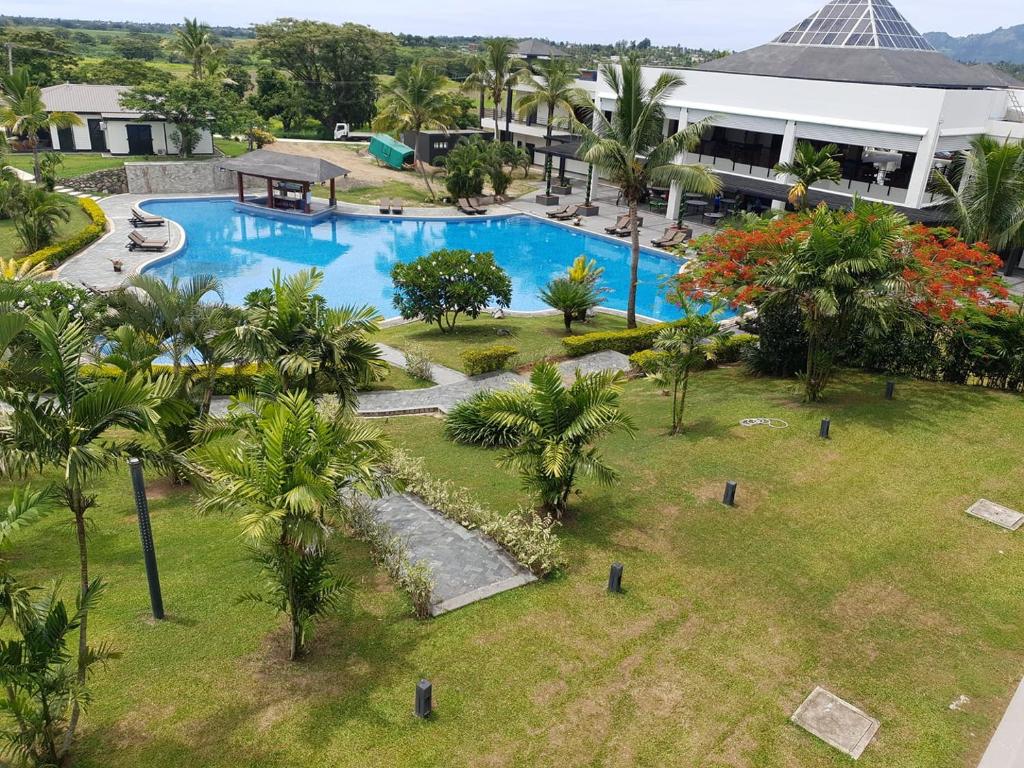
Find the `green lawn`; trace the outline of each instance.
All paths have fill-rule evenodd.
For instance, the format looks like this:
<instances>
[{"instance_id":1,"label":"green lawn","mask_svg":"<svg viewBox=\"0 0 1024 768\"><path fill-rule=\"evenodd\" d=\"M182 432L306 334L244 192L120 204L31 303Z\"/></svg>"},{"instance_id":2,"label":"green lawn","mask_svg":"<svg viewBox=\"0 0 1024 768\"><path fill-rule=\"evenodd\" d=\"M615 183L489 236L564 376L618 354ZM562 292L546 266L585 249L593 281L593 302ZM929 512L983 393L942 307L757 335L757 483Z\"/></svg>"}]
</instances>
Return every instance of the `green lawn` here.
<instances>
[{"instance_id":1,"label":"green lawn","mask_svg":"<svg viewBox=\"0 0 1024 768\"><path fill-rule=\"evenodd\" d=\"M386 378L378 382L374 382L364 389L372 391L385 390L394 390L417 389L432 386L433 382L426 381L415 378L402 369L394 366L389 366L389 370Z\"/></svg>"},{"instance_id":2,"label":"green lawn","mask_svg":"<svg viewBox=\"0 0 1024 768\"><path fill-rule=\"evenodd\" d=\"M69 222L59 224L58 240L67 238L89 225L91 221L78 204L75 198L68 196L61 196L67 203L70 214ZM0 258L7 259L15 256L19 257L25 255L22 251L22 244L16 233L12 219L0 220Z\"/></svg>"},{"instance_id":3,"label":"green lawn","mask_svg":"<svg viewBox=\"0 0 1024 768\"><path fill-rule=\"evenodd\" d=\"M136 160L147 159L140 157L128 157L103 155L99 153L82 152L84 153L63 153L64 162L60 169L59 178L71 178L96 171L122 167L126 160ZM22 153L9 155L9 164L15 167L32 173L33 167L32 154Z\"/></svg>"},{"instance_id":4,"label":"green lawn","mask_svg":"<svg viewBox=\"0 0 1024 768\"><path fill-rule=\"evenodd\" d=\"M514 365L526 366L546 358L566 356L560 340L566 336L561 316L519 317L496 320L487 315L482 315L476 320L459 318L453 331L442 334L436 325L430 326L421 322L408 323L383 329L379 338L385 343L403 350L412 344L422 347L433 361L458 370L465 369L460 354L462 350L490 346L496 344L507 344L517 347L519 354ZM589 322L573 324L574 333L625 329L625 318L602 313Z\"/></svg>"},{"instance_id":5,"label":"green lawn","mask_svg":"<svg viewBox=\"0 0 1024 768\"><path fill-rule=\"evenodd\" d=\"M236 157L249 151L247 142L231 139L216 137L214 141L215 146L223 152L227 157Z\"/></svg>"},{"instance_id":6,"label":"green lawn","mask_svg":"<svg viewBox=\"0 0 1024 768\"><path fill-rule=\"evenodd\" d=\"M93 571L111 584L92 620L94 642L111 641L124 655L96 673L78 764L79 768L293 766L712 766L838 768L850 760L789 723L789 715L815 685L825 685L881 720L881 731L857 765L956 768L974 766L1020 676L1024 642L1024 538L966 516L963 509L978 496L1024 506L1024 467L1019 446L1024 420L1020 397L938 384L900 381L895 402L884 401L882 378L846 374L822 406L800 406L794 382L752 378L726 368L698 375L693 384L686 435L666 437L669 402L643 381L629 384L624 404L639 426L638 438L609 437L602 447L623 478L612 490L586 484L562 530L569 564L563 576L497 596L435 620L416 621L360 543L339 541L344 572L354 584L350 608L318 630L311 658L295 665L285 662L285 627L266 609L234 602L255 584L234 520L196 516L186 494L157 483L150 504L168 621L151 621L127 472L119 471L98 484L90 541ZM495 453L445 443L438 418L409 417L381 422L399 445L426 458L430 470L467 486L489 505L505 510L525 500L516 480L494 467ZM21 534L11 554L15 571L26 580L75 576L75 553L65 514ZM423 676L433 680L436 717L425 723L412 717L414 683ZM612 561L625 563L625 595L609 596L604 589ZM785 418L789 429L742 428L737 421L754 415ZM738 507L727 510L718 502L726 478L739 481ZM833 440L817 439L818 421L831 416ZM961 693L971 699L961 712L948 707Z\"/></svg>"},{"instance_id":7,"label":"green lawn","mask_svg":"<svg viewBox=\"0 0 1024 768\"><path fill-rule=\"evenodd\" d=\"M395 180L376 185L354 187L349 190L337 190L337 200L345 202L376 206L384 198L401 200L405 206L419 206L428 205L426 192L418 187L402 180ZM327 187L317 185L312 188L314 196L325 199L329 198L329 191Z\"/></svg>"}]
</instances>

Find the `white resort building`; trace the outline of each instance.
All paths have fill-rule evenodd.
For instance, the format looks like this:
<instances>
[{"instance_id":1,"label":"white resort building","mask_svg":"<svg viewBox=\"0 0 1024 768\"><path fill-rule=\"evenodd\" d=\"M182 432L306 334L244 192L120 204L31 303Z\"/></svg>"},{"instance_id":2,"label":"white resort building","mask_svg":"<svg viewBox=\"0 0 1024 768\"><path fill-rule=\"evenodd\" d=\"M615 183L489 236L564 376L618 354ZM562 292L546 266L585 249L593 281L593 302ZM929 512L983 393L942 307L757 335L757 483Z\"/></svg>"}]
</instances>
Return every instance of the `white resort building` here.
<instances>
[{"instance_id":1,"label":"white resort building","mask_svg":"<svg viewBox=\"0 0 1024 768\"><path fill-rule=\"evenodd\" d=\"M951 60L934 49L887 0L833 0L767 44L677 72L685 78L685 85L673 93L665 110L665 135L707 117L712 121L698 150L679 160L713 165L729 190L782 205L788 186L772 172L774 164L792 159L797 141L839 145L843 181L839 184L825 183L813 187L811 198L841 205L854 195L891 203L915 218L929 218L929 209L941 202L928 191L929 176L978 135L1024 138L1024 85L988 66L968 66ZM524 121L513 115L508 125L512 140L534 152L542 152L548 116L542 113ZM615 108L614 96L595 71L582 72L576 85L590 93L596 108L610 116ZM577 174L587 174L586 166L572 158L573 135L564 129L556 129L556 166ZM676 218L681 195L675 189L668 197L667 219ZM481 123L493 130L495 115L488 111ZM662 70L650 67L646 75L652 83ZM500 109L497 116L504 128L507 115Z\"/></svg>"}]
</instances>

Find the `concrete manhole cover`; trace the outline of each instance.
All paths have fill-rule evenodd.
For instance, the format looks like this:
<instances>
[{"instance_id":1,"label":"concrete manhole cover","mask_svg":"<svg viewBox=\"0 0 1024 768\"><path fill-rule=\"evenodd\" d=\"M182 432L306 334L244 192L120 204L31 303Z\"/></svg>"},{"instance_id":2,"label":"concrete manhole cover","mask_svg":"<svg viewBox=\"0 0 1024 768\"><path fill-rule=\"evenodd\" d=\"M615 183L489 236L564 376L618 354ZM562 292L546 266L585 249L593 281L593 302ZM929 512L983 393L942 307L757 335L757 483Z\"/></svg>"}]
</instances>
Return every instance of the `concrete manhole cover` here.
<instances>
[{"instance_id":1,"label":"concrete manhole cover","mask_svg":"<svg viewBox=\"0 0 1024 768\"><path fill-rule=\"evenodd\" d=\"M967 509L967 514L987 521L1009 530L1014 531L1021 527L1024 522L1024 514L985 499L980 499Z\"/></svg>"},{"instance_id":2,"label":"concrete manhole cover","mask_svg":"<svg viewBox=\"0 0 1024 768\"><path fill-rule=\"evenodd\" d=\"M792 721L832 746L856 759L861 755L876 733L879 728L879 722L852 705L820 687L816 687L793 714Z\"/></svg>"}]
</instances>

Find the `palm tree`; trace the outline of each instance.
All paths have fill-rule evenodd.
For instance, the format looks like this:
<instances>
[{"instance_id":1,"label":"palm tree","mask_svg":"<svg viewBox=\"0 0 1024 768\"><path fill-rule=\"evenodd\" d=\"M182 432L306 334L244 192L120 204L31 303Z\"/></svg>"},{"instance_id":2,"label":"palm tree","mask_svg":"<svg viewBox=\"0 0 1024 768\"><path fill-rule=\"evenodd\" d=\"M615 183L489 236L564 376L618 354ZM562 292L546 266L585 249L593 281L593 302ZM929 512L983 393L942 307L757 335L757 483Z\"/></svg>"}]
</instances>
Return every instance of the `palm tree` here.
<instances>
[{"instance_id":1,"label":"palm tree","mask_svg":"<svg viewBox=\"0 0 1024 768\"><path fill-rule=\"evenodd\" d=\"M235 328L227 351L235 357L273 364L278 376L277 386L286 392L302 387L314 395L318 393L318 374L329 380L334 393L344 405L352 403L360 386L383 377L386 369L378 347L368 337L378 329L376 310L371 306L328 308L323 297L315 292L325 275L316 269L305 269L284 278L279 270L272 272L271 287L252 292L245 298L244 322Z\"/></svg>"},{"instance_id":2,"label":"palm tree","mask_svg":"<svg viewBox=\"0 0 1024 768\"><path fill-rule=\"evenodd\" d=\"M20 190L12 205L14 228L27 253L32 253L53 243L57 236L60 224L69 222L71 213L65 201L60 195L48 191L40 186L27 186Z\"/></svg>"},{"instance_id":3,"label":"palm tree","mask_svg":"<svg viewBox=\"0 0 1024 768\"><path fill-rule=\"evenodd\" d=\"M268 581L266 594L245 594L246 599L269 604L288 617L291 630L290 659L303 655L313 621L336 604L344 584L331 573L334 559L327 544L340 523L344 491L375 494L381 489L377 479L389 450L376 427L348 419L340 408L333 414L322 413L308 393L300 391L279 395L274 401L250 400L229 412L228 427L237 430L237 438L226 445L216 441L192 450L191 465L200 479L200 512L221 511L237 515L254 557Z\"/></svg>"},{"instance_id":4,"label":"palm tree","mask_svg":"<svg viewBox=\"0 0 1024 768\"><path fill-rule=\"evenodd\" d=\"M517 42L507 38L492 38L483 41L483 51L474 61L473 70L464 82L464 89L469 90L477 90L490 96L494 106L494 138L497 142L502 137L498 114L506 93L520 81L524 62L516 58Z\"/></svg>"},{"instance_id":5,"label":"palm tree","mask_svg":"<svg viewBox=\"0 0 1024 768\"><path fill-rule=\"evenodd\" d=\"M585 318L587 312L603 301L594 283L584 280L577 281L567 277L560 277L552 280L541 290L540 297L543 302L562 313L565 327L567 333L571 332L571 324L573 320Z\"/></svg>"},{"instance_id":6,"label":"palm tree","mask_svg":"<svg viewBox=\"0 0 1024 768\"><path fill-rule=\"evenodd\" d=\"M52 128L66 128L83 124L75 113L59 111L48 111L43 101L41 89L31 83L29 69L21 66L12 73L0 76L0 127L5 128L14 135L24 135L26 143L31 147L33 155L34 178L37 183L42 181L38 148L40 131L48 131Z\"/></svg>"},{"instance_id":7,"label":"palm tree","mask_svg":"<svg viewBox=\"0 0 1024 768\"><path fill-rule=\"evenodd\" d=\"M640 249L637 213L639 203L651 184L677 183L684 192L714 193L721 188L721 181L709 168L696 164L676 164L677 155L695 148L708 123L702 121L690 125L673 136L663 137L663 105L673 91L684 84L682 77L664 71L650 88L644 84L641 62L635 54L628 54L618 67L612 63L602 64L601 73L606 84L616 94L617 108L611 119L596 110L597 127L593 128L577 120L572 121L574 128L581 136L581 159L604 171L608 178L620 188L628 207L632 250L630 283L627 313L628 328L636 328L636 298Z\"/></svg>"},{"instance_id":8,"label":"palm tree","mask_svg":"<svg viewBox=\"0 0 1024 768\"><path fill-rule=\"evenodd\" d=\"M205 76L207 63L214 55L213 37L209 26L204 23L198 22L197 18L190 19L186 17L181 28L177 29L169 45L171 49L179 53L189 60L192 66L192 77L198 81Z\"/></svg>"},{"instance_id":9,"label":"palm tree","mask_svg":"<svg viewBox=\"0 0 1024 768\"><path fill-rule=\"evenodd\" d=\"M87 536L87 514L98 498L90 489L94 480L124 459L142 450L129 434L149 431L165 414L175 385L167 378L151 381L141 376L100 379L87 379L82 372L95 338L84 320L71 317L67 311L31 317L11 311L3 313L0 325L0 357L5 355L22 332L38 347L35 363L42 386L27 392L4 386L1 397L12 409L0 433L0 465L6 473L16 475L29 469L53 470L53 491L71 512L77 537L81 594L86 594L94 587L89 575ZM84 686L90 657L86 614L80 620L77 683ZM80 713L79 704L75 700L66 733L65 746L72 740Z\"/></svg>"},{"instance_id":10,"label":"palm tree","mask_svg":"<svg viewBox=\"0 0 1024 768\"><path fill-rule=\"evenodd\" d=\"M455 119L453 103L447 92L452 81L432 68L421 63L415 63L407 67L399 68L392 80L383 86L378 105L378 113L373 123L375 130L412 133L416 138L414 142L414 161L421 172L429 193L434 198L426 168L419 155L419 135L421 131L435 128L447 131Z\"/></svg>"},{"instance_id":11,"label":"palm tree","mask_svg":"<svg viewBox=\"0 0 1024 768\"><path fill-rule=\"evenodd\" d=\"M497 427L514 431L517 436L516 442L503 456L501 463L519 472L526 488L537 493L544 508L559 517L566 511L569 498L578 480L584 476L594 477L600 484L611 485L617 478L617 473L605 463L593 444L601 436L621 429L631 435L636 431L632 420L621 411L620 400L624 378L620 372L602 372L579 375L571 386L566 387L556 367L547 362L536 365L531 374L529 387L492 393L482 410L489 422Z\"/></svg>"},{"instance_id":12,"label":"palm tree","mask_svg":"<svg viewBox=\"0 0 1024 768\"><path fill-rule=\"evenodd\" d=\"M1012 253L1024 244L1024 143L983 136L972 140L970 150L962 155L954 165L949 178L937 172L933 176L933 189L947 198L946 212L966 242L984 242L1003 257L1008 269L1012 271L1020 257Z\"/></svg>"},{"instance_id":13,"label":"palm tree","mask_svg":"<svg viewBox=\"0 0 1024 768\"><path fill-rule=\"evenodd\" d=\"M763 254L770 266L761 281L767 292L764 307L797 307L808 336L806 362L803 377L806 401L818 401L832 374L836 345L846 338L851 327L883 329L900 313L907 290L898 249L907 227L907 219L885 204L867 202L855 197L852 211L832 211L823 203L813 213L806 238L793 238Z\"/></svg>"},{"instance_id":14,"label":"palm tree","mask_svg":"<svg viewBox=\"0 0 1024 768\"><path fill-rule=\"evenodd\" d=\"M525 117L536 112L540 106L546 107L547 119L545 138L545 147L550 147L556 112L560 109L572 115L575 106L588 102L589 98L585 91L575 86L578 68L569 60L561 57L538 61L535 65L535 69L540 78L528 70L523 70L520 81L531 89L518 98L516 105L520 117ZM546 154L545 168L546 184L546 194L550 196L552 169L551 156Z\"/></svg>"},{"instance_id":15,"label":"palm tree","mask_svg":"<svg viewBox=\"0 0 1024 768\"><path fill-rule=\"evenodd\" d=\"M774 173L788 177L792 182L788 196L789 202L799 210L806 208L808 190L812 185L821 181L838 182L842 180L840 163L834 158L838 155L838 147L833 143L816 150L811 143L802 141L796 145L793 161L776 164L773 169Z\"/></svg>"}]
</instances>

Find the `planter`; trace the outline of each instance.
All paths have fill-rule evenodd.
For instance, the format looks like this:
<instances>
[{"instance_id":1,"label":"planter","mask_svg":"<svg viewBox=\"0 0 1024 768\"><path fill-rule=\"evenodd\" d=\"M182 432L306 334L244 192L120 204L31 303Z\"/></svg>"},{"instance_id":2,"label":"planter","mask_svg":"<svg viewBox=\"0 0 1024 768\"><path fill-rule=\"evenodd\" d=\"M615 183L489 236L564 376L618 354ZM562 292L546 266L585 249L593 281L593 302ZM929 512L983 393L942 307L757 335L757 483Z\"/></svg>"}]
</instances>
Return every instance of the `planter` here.
<instances>
[{"instance_id":1,"label":"planter","mask_svg":"<svg viewBox=\"0 0 1024 768\"><path fill-rule=\"evenodd\" d=\"M121 273L123 269L123 261L116 259L112 259L111 261L114 273Z\"/></svg>"},{"instance_id":2,"label":"planter","mask_svg":"<svg viewBox=\"0 0 1024 768\"><path fill-rule=\"evenodd\" d=\"M577 215L586 217L589 216L596 216L599 212L599 206L592 204L588 205L580 205L577 210Z\"/></svg>"},{"instance_id":3,"label":"planter","mask_svg":"<svg viewBox=\"0 0 1024 768\"><path fill-rule=\"evenodd\" d=\"M548 195L543 193L536 195L535 200L536 203L547 206L559 205L559 197L556 195Z\"/></svg>"},{"instance_id":4,"label":"planter","mask_svg":"<svg viewBox=\"0 0 1024 768\"><path fill-rule=\"evenodd\" d=\"M571 183L567 183L563 184L559 183L557 184L552 184L551 190L553 194L563 195L567 195L572 194L572 187Z\"/></svg>"}]
</instances>

